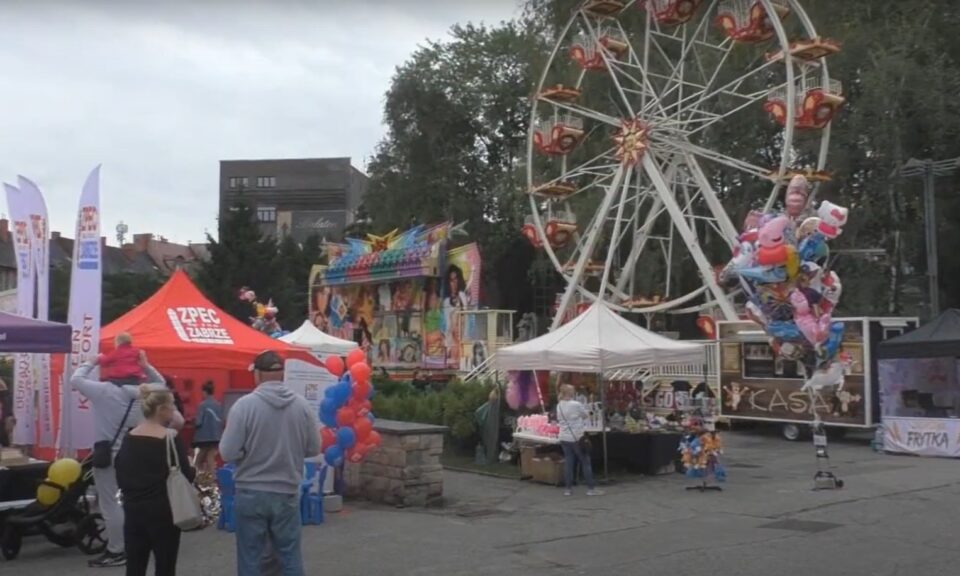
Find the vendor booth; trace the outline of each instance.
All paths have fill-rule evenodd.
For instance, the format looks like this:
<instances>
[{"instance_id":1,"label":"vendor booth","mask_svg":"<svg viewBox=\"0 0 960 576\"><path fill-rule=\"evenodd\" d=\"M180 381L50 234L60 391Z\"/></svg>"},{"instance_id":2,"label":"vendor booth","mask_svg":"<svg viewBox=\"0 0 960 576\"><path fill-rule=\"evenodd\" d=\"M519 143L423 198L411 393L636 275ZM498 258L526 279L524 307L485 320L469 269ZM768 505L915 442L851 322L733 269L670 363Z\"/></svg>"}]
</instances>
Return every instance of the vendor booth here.
<instances>
[{"instance_id":1,"label":"vendor booth","mask_svg":"<svg viewBox=\"0 0 960 576\"><path fill-rule=\"evenodd\" d=\"M653 472L676 459L681 434L640 430L638 426L625 426L618 430L611 430L611 423L607 419L607 395L605 379L627 370L637 371L668 365L703 364L706 358L702 344L676 341L643 329L618 315L602 302L597 302L573 320L544 336L501 349L494 358L500 370L509 371L549 371L570 373L573 378L583 374L594 375L599 402L588 402L588 408L595 415L587 430L603 436L600 448L606 474L613 447L627 464L640 463L641 471ZM543 421L546 416L524 421L513 437L520 443L556 444L556 428ZM653 451L664 456L666 462L647 464L640 462ZM543 411L547 412L544 398L539 398ZM654 439L651 434L663 434Z\"/></svg>"},{"instance_id":2,"label":"vendor booth","mask_svg":"<svg viewBox=\"0 0 960 576\"><path fill-rule=\"evenodd\" d=\"M102 329L100 349L104 353L113 349L116 336L121 333L130 333L135 347L145 350L152 365L172 379L183 400L187 418L192 417L192 411L201 400L201 387L205 381L213 381L219 398L227 390L253 388L253 381L249 368L255 356L265 350L273 350L287 358L297 358L310 362L316 361L308 351L271 338L221 310L208 300L184 272L178 270L162 288L139 306Z\"/></svg>"},{"instance_id":3,"label":"vendor booth","mask_svg":"<svg viewBox=\"0 0 960 576\"><path fill-rule=\"evenodd\" d=\"M915 331L879 344L878 364L885 451L929 456L960 457L960 361L960 310L952 309Z\"/></svg>"},{"instance_id":4,"label":"vendor booth","mask_svg":"<svg viewBox=\"0 0 960 576\"><path fill-rule=\"evenodd\" d=\"M320 360L332 355L344 356L354 349L358 348L358 344L354 341L337 338L318 329L311 321L307 320L296 330L278 339L293 346L307 349Z\"/></svg>"},{"instance_id":5,"label":"vendor booth","mask_svg":"<svg viewBox=\"0 0 960 576\"><path fill-rule=\"evenodd\" d=\"M6 313L0 313L0 354L19 353L63 353L70 351L71 339L71 326L64 324L37 320ZM49 462L31 459L14 449L7 449L0 447L0 518L7 511L19 508L32 500L38 483L44 478Z\"/></svg>"}]
</instances>

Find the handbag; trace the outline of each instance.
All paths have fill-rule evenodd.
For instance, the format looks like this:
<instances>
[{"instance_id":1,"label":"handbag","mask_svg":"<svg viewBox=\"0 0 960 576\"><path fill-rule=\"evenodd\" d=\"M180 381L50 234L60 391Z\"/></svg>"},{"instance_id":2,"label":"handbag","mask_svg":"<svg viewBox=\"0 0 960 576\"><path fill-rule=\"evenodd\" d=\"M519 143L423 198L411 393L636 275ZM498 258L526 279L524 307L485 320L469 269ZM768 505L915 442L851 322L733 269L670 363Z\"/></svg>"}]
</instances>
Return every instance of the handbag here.
<instances>
[{"instance_id":1,"label":"handbag","mask_svg":"<svg viewBox=\"0 0 960 576\"><path fill-rule=\"evenodd\" d=\"M167 453L167 462L169 470L166 485L173 523L182 530L192 530L203 526L203 512L197 491L182 473L173 434L168 434L166 443Z\"/></svg>"},{"instance_id":2,"label":"handbag","mask_svg":"<svg viewBox=\"0 0 960 576\"><path fill-rule=\"evenodd\" d=\"M135 400L131 400L128 404L125 414L111 441L99 441L94 443L91 455L91 465L95 468L101 469L110 467L113 462L113 449L121 433L125 426Z\"/></svg>"}]
</instances>

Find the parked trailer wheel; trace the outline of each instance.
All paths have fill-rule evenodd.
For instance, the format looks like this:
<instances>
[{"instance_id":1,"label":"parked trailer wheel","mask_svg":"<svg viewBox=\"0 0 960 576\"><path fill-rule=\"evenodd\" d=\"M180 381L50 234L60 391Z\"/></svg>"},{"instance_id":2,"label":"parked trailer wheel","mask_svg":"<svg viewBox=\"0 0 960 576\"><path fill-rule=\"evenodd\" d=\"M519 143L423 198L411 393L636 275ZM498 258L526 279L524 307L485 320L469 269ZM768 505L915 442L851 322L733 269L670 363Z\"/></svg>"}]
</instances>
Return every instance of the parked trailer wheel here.
<instances>
[{"instance_id":1,"label":"parked trailer wheel","mask_svg":"<svg viewBox=\"0 0 960 576\"><path fill-rule=\"evenodd\" d=\"M806 430L800 425L792 423L784 423L781 428L781 433L784 439L791 441L798 441L803 438Z\"/></svg>"}]
</instances>

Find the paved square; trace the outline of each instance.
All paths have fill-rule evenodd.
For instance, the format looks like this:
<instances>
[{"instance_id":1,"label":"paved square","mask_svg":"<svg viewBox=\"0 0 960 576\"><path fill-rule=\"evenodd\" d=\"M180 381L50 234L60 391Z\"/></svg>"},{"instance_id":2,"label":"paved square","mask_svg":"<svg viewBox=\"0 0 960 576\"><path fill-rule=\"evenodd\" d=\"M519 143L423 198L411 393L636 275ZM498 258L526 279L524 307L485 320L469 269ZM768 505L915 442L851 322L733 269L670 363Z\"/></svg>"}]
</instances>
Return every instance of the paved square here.
<instances>
[{"instance_id":1,"label":"paved square","mask_svg":"<svg viewBox=\"0 0 960 576\"><path fill-rule=\"evenodd\" d=\"M343 513L328 516L326 525L304 529L304 548L308 575L405 575L428 576L481 575L681 575L686 576L893 575L898 574L955 575L960 565L960 462L874 454L863 440L831 443L832 462L847 485L842 491L811 491L815 461L810 443L793 443L756 433L726 433L725 438L729 480L723 492L705 493L683 490L688 483L681 475L629 479L606 487L607 496L564 498L559 489L518 481L451 472L445 474L447 506L436 510L402 510L351 502ZM90 570L78 551L59 549L41 538L27 540L21 557L13 562L0 562L0 574L37 576L123 574L122 570ZM179 575L218 576L235 574L234 543L230 535L211 530L184 535Z\"/></svg>"}]
</instances>

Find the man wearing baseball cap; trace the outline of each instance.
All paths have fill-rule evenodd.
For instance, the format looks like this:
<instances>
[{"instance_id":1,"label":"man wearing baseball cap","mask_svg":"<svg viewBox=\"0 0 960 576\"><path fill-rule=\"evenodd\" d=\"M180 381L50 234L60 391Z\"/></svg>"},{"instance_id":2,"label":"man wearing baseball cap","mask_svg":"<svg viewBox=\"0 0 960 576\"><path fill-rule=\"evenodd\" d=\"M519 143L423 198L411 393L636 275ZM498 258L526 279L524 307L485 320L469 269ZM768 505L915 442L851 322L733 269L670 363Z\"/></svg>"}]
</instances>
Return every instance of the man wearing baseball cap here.
<instances>
[{"instance_id":1,"label":"man wearing baseball cap","mask_svg":"<svg viewBox=\"0 0 960 576\"><path fill-rule=\"evenodd\" d=\"M259 354L251 367L257 386L254 392L238 400L228 412L226 427L219 446L222 459L235 464L238 576L258 576L269 543L273 554L281 561L284 575L303 575L300 541L301 527L299 505L299 491L305 459L320 454L317 418L306 400L290 391L283 383L285 361L274 351L267 350Z\"/></svg>"}]
</instances>

